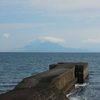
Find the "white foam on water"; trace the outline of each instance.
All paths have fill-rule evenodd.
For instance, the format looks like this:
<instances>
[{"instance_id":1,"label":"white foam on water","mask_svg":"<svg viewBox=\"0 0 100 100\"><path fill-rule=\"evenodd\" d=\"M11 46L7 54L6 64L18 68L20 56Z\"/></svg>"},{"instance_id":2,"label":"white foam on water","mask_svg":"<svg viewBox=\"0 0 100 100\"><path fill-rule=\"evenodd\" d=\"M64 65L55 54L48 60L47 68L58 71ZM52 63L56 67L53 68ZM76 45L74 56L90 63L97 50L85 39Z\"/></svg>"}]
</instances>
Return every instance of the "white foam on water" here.
<instances>
[{"instance_id":1,"label":"white foam on water","mask_svg":"<svg viewBox=\"0 0 100 100\"><path fill-rule=\"evenodd\" d=\"M65 96L70 97L70 96L73 97L71 96L76 96L78 91L76 90L78 89L76 89L72 91L68 94Z\"/></svg>"},{"instance_id":2,"label":"white foam on water","mask_svg":"<svg viewBox=\"0 0 100 100\"><path fill-rule=\"evenodd\" d=\"M69 100L88 100L86 98L82 96L78 96L78 94L79 90L78 92L79 88L85 87L89 85L89 83L84 83L82 84L75 84L75 89L73 90L68 94L65 96L69 98Z\"/></svg>"},{"instance_id":3,"label":"white foam on water","mask_svg":"<svg viewBox=\"0 0 100 100\"><path fill-rule=\"evenodd\" d=\"M81 84L75 84L75 88L82 87L84 87L90 84L88 83L85 83Z\"/></svg>"},{"instance_id":4,"label":"white foam on water","mask_svg":"<svg viewBox=\"0 0 100 100\"><path fill-rule=\"evenodd\" d=\"M78 97L74 97L68 98L71 100L88 100L84 97L76 96Z\"/></svg>"}]
</instances>

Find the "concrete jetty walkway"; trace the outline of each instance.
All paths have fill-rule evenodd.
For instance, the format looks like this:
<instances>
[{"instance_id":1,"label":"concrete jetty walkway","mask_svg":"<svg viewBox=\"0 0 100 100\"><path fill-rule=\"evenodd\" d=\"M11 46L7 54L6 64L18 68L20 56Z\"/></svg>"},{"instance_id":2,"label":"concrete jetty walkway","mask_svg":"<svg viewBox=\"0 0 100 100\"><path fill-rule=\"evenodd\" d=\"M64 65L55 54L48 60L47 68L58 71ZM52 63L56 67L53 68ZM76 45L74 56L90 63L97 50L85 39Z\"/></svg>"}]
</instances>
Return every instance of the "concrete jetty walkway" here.
<instances>
[{"instance_id":1,"label":"concrete jetty walkway","mask_svg":"<svg viewBox=\"0 0 100 100\"><path fill-rule=\"evenodd\" d=\"M74 89L76 83L83 83L86 78L87 78L88 74L88 63L84 63L78 62L80 63L76 63L68 62L70 63L65 62L61 62L57 64L53 64L49 66L49 69L51 70L46 71L30 77L24 79L12 90L6 93L0 95L0 100L70 100L65 96L73 89Z\"/></svg>"}]
</instances>

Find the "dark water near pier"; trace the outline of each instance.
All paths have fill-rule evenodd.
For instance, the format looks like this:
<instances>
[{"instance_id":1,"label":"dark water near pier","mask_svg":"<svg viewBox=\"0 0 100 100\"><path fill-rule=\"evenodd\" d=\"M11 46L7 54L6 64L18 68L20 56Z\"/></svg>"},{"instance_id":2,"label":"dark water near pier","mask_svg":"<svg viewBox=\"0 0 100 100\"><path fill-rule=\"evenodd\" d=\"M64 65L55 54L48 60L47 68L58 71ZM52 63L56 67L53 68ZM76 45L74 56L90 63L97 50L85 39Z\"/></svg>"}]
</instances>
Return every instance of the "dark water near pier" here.
<instances>
[{"instance_id":1,"label":"dark water near pier","mask_svg":"<svg viewBox=\"0 0 100 100\"><path fill-rule=\"evenodd\" d=\"M89 79L85 82L90 84L89 85L81 86L82 87L76 90L79 92L72 93L74 94L70 96L71 98L69 99L74 100L99 100L100 98L100 53L0 53L0 94L7 92L12 89L24 78L44 71L49 70L49 66L50 64L54 64L60 62L88 62L89 66Z\"/></svg>"}]
</instances>

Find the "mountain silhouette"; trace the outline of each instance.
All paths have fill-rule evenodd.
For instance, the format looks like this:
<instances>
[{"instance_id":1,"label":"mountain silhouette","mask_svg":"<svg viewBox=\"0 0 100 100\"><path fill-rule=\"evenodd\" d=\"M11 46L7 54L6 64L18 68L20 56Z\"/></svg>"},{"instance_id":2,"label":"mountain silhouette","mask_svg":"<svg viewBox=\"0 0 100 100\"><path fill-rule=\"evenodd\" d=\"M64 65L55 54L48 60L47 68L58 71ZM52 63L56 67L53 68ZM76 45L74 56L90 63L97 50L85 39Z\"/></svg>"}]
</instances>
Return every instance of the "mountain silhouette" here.
<instances>
[{"instance_id":1,"label":"mountain silhouette","mask_svg":"<svg viewBox=\"0 0 100 100\"><path fill-rule=\"evenodd\" d=\"M88 52L88 50L82 49L66 48L57 43L47 42L42 42L38 41L34 43L33 43L30 45L28 45L22 48L15 49L14 51L19 52Z\"/></svg>"}]
</instances>

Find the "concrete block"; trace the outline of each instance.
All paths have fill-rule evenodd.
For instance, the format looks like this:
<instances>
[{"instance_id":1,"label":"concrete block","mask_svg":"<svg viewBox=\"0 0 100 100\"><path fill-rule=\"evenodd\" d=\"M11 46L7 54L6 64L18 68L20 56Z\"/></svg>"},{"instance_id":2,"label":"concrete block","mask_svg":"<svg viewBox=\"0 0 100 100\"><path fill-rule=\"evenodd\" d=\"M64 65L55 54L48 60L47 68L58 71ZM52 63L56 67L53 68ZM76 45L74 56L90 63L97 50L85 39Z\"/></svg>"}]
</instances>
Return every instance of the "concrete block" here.
<instances>
[{"instance_id":1,"label":"concrete block","mask_svg":"<svg viewBox=\"0 0 100 100\"><path fill-rule=\"evenodd\" d=\"M79 78L78 79L78 83L84 83L84 81L88 76L89 72L88 71L88 64L86 63L87 64L79 65L75 65L75 77Z\"/></svg>"}]
</instances>

